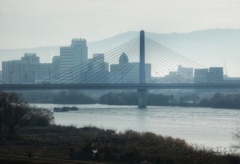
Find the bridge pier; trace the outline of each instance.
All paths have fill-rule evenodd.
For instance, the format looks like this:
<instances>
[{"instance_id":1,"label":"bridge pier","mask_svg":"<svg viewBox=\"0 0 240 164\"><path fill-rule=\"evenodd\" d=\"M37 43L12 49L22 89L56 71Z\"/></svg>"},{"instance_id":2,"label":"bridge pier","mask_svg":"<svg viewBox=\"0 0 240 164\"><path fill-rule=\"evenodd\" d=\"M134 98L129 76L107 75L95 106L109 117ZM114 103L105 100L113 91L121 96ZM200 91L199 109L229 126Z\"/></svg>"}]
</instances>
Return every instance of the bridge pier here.
<instances>
[{"instance_id":1,"label":"bridge pier","mask_svg":"<svg viewBox=\"0 0 240 164\"><path fill-rule=\"evenodd\" d=\"M145 33L142 29L142 31L140 31L140 56L139 73L139 80L140 84L145 84ZM140 87L137 91L138 99L138 108L146 108L147 104L147 96L148 92L147 89L141 88Z\"/></svg>"},{"instance_id":2,"label":"bridge pier","mask_svg":"<svg viewBox=\"0 0 240 164\"><path fill-rule=\"evenodd\" d=\"M148 90L146 89L139 89L137 90L138 102L138 108L146 108L147 106L147 100Z\"/></svg>"}]
</instances>

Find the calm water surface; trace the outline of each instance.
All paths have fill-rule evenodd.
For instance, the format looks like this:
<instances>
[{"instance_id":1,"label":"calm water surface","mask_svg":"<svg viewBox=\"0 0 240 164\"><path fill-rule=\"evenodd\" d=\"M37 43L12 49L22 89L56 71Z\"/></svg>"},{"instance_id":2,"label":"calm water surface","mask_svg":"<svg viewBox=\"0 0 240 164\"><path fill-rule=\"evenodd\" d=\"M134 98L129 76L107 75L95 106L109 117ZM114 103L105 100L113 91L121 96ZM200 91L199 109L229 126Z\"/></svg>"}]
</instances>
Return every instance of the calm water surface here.
<instances>
[{"instance_id":1,"label":"calm water surface","mask_svg":"<svg viewBox=\"0 0 240 164\"><path fill-rule=\"evenodd\" d=\"M171 136L175 138L180 138L185 139L188 143L202 145L214 148L220 147L224 148L228 148L234 143L232 135L240 125L240 110L224 109L201 108L191 107L168 107L150 106L145 109L139 109L135 106L116 106L93 104L95 105L76 105L79 109L78 111L64 112L55 112L54 115L56 124L65 125L73 125L79 127L91 125L103 128L110 128L122 132L128 129L144 132L148 131L165 136ZM34 104L34 105L47 108L53 110L53 108L59 106L54 104Z\"/></svg>"}]
</instances>

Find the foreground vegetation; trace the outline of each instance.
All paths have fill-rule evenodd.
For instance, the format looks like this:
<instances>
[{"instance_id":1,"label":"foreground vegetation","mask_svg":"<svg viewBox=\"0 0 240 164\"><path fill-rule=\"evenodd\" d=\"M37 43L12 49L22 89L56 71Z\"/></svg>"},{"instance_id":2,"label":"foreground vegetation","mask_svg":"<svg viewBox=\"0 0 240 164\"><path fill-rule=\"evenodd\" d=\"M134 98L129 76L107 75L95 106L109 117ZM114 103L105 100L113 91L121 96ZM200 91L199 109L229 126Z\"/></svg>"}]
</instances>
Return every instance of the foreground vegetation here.
<instances>
[{"instance_id":1,"label":"foreground vegetation","mask_svg":"<svg viewBox=\"0 0 240 164\"><path fill-rule=\"evenodd\" d=\"M44 158L53 159L91 161L95 160L103 162L120 163L160 163L173 164L171 163L184 164L192 163L201 164L234 164L240 163L240 156L232 154L228 154L227 152L215 153L213 150L202 147L192 146L188 144L182 139L175 139L171 137L165 137L148 132L142 133L130 130L118 133L116 131L107 129L102 129L95 127L86 127L78 128L71 126L67 127L54 125L53 116L52 112L41 108L30 107L20 96L14 93L10 93L0 92L0 163L8 161L5 159L1 158L1 155L18 156L23 156L36 159ZM240 130L234 135L239 142L240 136ZM93 150L97 150L99 152L93 156Z\"/></svg>"},{"instance_id":2,"label":"foreground vegetation","mask_svg":"<svg viewBox=\"0 0 240 164\"><path fill-rule=\"evenodd\" d=\"M123 133L116 133L115 131L107 129L101 129L94 127L86 127L80 128L51 125L47 127L26 127L18 132L21 137L17 140L11 141L0 141L0 154L4 155L19 156L27 156L30 152L32 157L37 158L65 159L70 160L82 160L93 161L92 151L94 149L98 149L98 161L106 162L139 163L146 161L149 163L177 163L181 164L200 163L205 164L209 163L224 164L228 164L240 162L240 157L231 155L224 155L213 153L215 152L209 149L193 147L187 144L184 140L178 139L174 139L170 137L165 137L148 132L144 133L140 133L130 130Z\"/></svg>"},{"instance_id":3,"label":"foreground vegetation","mask_svg":"<svg viewBox=\"0 0 240 164\"><path fill-rule=\"evenodd\" d=\"M30 107L25 101L19 94L13 93L0 92L0 138L8 138L15 137L17 131L22 128L26 126L47 126L53 123L54 117L53 118L53 113L46 109L33 107Z\"/></svg>"}]
</instances>

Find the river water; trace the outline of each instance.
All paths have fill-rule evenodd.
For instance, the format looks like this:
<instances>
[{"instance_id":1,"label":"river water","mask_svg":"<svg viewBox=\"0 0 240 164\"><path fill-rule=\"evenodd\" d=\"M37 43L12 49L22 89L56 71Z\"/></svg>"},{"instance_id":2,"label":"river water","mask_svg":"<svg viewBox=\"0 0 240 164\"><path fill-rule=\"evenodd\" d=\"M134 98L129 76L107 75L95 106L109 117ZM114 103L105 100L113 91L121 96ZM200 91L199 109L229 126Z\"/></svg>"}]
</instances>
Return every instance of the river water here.
<instances>
[{"instance_id":1,"label":"river water","mask_svg":"<svg viewBox=\"0 0 240 164\"><path fill-rule=\"evenodd\" d=\"M140 132L144 132L148 131L165 136L172 136L170 137L185 139L188 143L203 146L210 147L214 149L223 149L225 148L229 150L230 146L235 143L233 139L233 134L240 126L240 110L226 109L219 109L195 107L181 107L149 106L145 109L139 109L135 106L119 106L94 104L92 105L67 105L70 106L75 106L79 108L79 111L61 112L55 112L54 115L56 124L65 125L72 125L79 127L90 125L102 128L108 128L123 132L128 129L131 129ZM35 106L47 108L53 110L54 107L58 107L58 105L52 104L34 104Z\"/></svg>"}]
</instances>

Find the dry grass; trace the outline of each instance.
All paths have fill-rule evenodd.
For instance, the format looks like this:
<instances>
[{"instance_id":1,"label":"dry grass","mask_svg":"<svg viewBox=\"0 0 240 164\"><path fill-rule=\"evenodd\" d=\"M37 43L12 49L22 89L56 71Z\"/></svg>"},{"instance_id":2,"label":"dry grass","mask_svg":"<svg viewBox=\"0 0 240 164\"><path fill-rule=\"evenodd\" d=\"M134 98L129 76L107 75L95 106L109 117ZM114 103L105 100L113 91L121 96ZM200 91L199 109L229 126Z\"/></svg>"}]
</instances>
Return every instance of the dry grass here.
<instances>
[{"instance_id":1,"label":"dry grass","mask_svg":"<svg viewBox=\"0 0 240 164\"><path fill-rule=\"evenodd\" d=\"M116 133L115 131L106 129L101 129L94 127L90 127L76 128L72 126L68 127L59 126L53 125L55 126L43 127L29 127L21 130L19 134L22 137L14 141L8 141L0 140L0 154L4 155L21 156L27 156L29 152L35 157L43 158L60 159L91 160L92 160L92 148L95 147L99 150L99 161L130 163L140 163L143 161L150 163L177 163L175 164L201 163L205 164L210 163L223 164L240 163L240 156L226 154L224 155L219 155L213 152L212 150L200 147L193 147L181 139L176 139L169 137L165 137L148 132L144 133L140 133L130 130L123 133Z\"/></svg>"}]
</instances>

